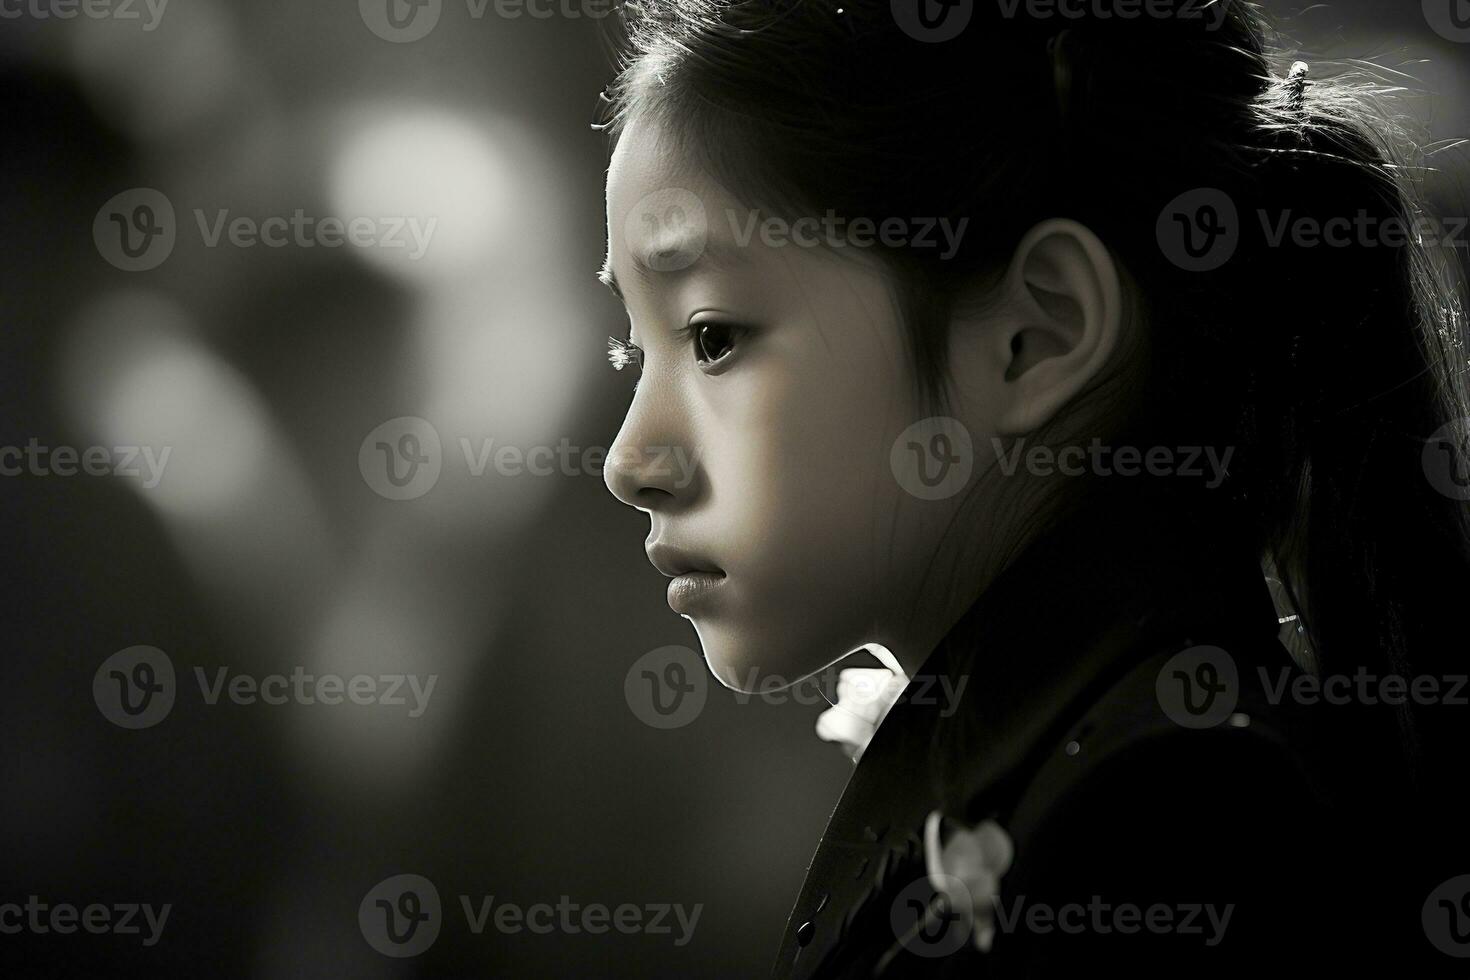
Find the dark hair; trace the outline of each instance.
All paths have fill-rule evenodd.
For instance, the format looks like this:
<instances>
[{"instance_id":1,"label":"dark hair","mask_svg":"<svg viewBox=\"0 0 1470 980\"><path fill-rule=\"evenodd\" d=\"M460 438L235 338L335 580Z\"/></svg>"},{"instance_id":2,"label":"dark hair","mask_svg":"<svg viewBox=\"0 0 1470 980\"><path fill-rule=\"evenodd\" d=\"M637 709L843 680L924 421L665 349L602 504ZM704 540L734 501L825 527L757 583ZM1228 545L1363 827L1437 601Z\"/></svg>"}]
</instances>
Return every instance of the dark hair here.
<instances>
[{"instance_id":1,"label":"dark hair","mask_svg":"<svg viewBox=\"0 0 1470 980\"><path fill-rule=\"evenodd\" d=\"M1313 247L1290 238L1274 243L1248 219L1257 214L1411 225L1425 215L1388 92L1366 69L1291 71L1257 5L1240 2L1178 5L1179 17L1027 17L1023 5L975 2L969 25L951 40L926 44L897 24L889 0L640 0L625 6L622 70L609 95L611 132L645 115L682 141L732 191L774 212L970 218L972 231L947 260L929 249L879 248L893 272L918 383L924 396L942 405L950 314L970 291L1002 274L1022 234L1044 218L1072 217L1096 231L1124 269L1140 348L1091 391L1118 445L1235 447L1226 487L1209 492L1189 481L1160 481L1118 506L1153 507L1164 499L1225 534L1245 536L1286 584L1321 672L1444 676L1463 663L1459 603L1470 597L1468 507L1427 480L1421 458L1430 434L1469 415L1465 314L1454 255L1417 239L1389 247ZM1161 246L1160 215L1190 197L1230 203L1242 217L1236 252L1218 268L1199 270ZM1411 756L1442 718L1405 704L1396 719ZM1105 490L1073 480L1074 489L1095 495Z\"/></svg>"}]
</instances>

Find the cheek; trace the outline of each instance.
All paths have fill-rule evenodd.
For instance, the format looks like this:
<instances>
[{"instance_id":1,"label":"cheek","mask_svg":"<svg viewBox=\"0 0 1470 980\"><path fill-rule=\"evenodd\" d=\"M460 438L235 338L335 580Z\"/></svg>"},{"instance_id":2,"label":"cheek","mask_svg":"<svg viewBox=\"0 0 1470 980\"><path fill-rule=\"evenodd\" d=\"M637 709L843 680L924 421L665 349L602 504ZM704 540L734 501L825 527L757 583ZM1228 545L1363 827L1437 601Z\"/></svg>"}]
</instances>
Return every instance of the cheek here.
<instances>
[{"instance_id":1,"label":"cheek","mask_svg":"<svg viewBox=\"0 0 1470 980\"><path fill-rule=\"evenodd\" d=\"M715 513L721 514L727 540L740 542L732 570L742 577L742 592L753 601L776 600L798 589L804 601L833 615L876 614L875 603L893 572L895 520L906 504L888 463L892 442L908 423L903 368L878 344L834 346L822 334L793 332L777 350L769 350L726 409L711 414L719 420L716 455L708 458Z\"/></svg>"}]
</instances>

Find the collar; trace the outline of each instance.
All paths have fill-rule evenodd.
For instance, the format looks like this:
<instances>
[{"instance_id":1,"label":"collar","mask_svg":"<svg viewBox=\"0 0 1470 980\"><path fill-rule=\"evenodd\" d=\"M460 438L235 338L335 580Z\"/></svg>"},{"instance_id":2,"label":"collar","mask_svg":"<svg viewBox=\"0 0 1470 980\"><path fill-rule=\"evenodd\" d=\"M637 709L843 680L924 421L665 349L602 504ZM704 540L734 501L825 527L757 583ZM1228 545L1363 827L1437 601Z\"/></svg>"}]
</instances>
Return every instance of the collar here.
<instances>
[{"instance_id":1,"label":"collar","mask_svg":"<svg viewBox=\"0 0 1470 980\"><path fill-rule=\"evenodd\" d=\"M774 976L809 976L839 943L863 906L896 867L923 860L920 832L925 815L936 808L971 822L1005 810L1061 732L1110 685L1167 643L1220 630L1274 640L1280 626L1257 558L1239 534L1222 533L1217 523L1180 514L1167 519L1144 508L1101 510L1096 505L1077 509L1039 536L996 578L932 652L876 731L831 817L788 925ZM962 691L956 704L945 704L945 692Z\"/></svg>"}]
</instances>

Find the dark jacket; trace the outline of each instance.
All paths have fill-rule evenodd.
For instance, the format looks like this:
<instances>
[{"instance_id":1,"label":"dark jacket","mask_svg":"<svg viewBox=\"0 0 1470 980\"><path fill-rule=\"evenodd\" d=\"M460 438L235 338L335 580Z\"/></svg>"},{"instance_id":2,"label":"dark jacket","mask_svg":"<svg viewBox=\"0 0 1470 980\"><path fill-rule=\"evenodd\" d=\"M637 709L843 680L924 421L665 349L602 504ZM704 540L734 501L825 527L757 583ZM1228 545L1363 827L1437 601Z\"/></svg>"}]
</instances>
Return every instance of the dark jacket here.
<instances>
[{"instance_id":1,"label":"dark jacket","mask_svg":"<svg viewBox=\"0 0 1470 980\"><path fill-rule=\"evenodd\" d=\"M1248 976L1258 970L1312 973L1338 965L1371 975L1380 962L1400 976L1449 975L1470 965L1432 947L1420 917L1434 884L1467 871L1414 831L1418 818L1391 714L1380 706L1311 703L1290 693L1299 672L1280 640L1282 626L1257 558L1238 543L1183 523L1125 527L1084 513L1056 526L1009 566L940 644L876 732L829 822L789 921L773 973L774 977L1070 977L1113 968L1130 977ZM933 899L924 866L923 821L936 808L964 827L993 818L1014 842L1014 862L999 882L1001 918L989 952L975 950L965 917L939 914L914 935L925 902ZM944 704L944 676L951 691L967 678L958 705Z\"/></svg>"}]
</instances>

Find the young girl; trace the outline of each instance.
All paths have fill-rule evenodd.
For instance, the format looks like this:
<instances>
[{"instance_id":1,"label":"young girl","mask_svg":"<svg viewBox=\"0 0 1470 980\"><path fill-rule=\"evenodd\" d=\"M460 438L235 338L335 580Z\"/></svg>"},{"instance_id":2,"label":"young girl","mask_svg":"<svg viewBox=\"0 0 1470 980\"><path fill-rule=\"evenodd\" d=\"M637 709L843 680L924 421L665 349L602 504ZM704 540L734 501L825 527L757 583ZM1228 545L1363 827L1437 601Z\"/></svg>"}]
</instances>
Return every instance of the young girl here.
<instances>
[{"instance_id":1,"label":"young girl","mask_svg":"<svg viewBox=\"0 0 1470 980\"><path fill-rule=\"evenodd\" d=\"M611 94L607 281L626 306L632 326L611 357L641 374L605 474L613 494L651 516L646 548L720 681L746 691L795 682L866 646L889 652L911 681L868 745L811 864L775 964L777 977L1061 976L1116 961L1136 976L1234 975L1294 951L1315 965L1453 967L1470 949L1470 865L1446 832L1466 716L1460 604L1467 598L1466 331L1458 279L1399 162L1385 94L1370 79L1279 59L1258 9L1241 1L1068 5L957 0L646 0L626 8L625 63ZM697 465L667 466L673 448Z\"/></svg>"}]
</instances>

